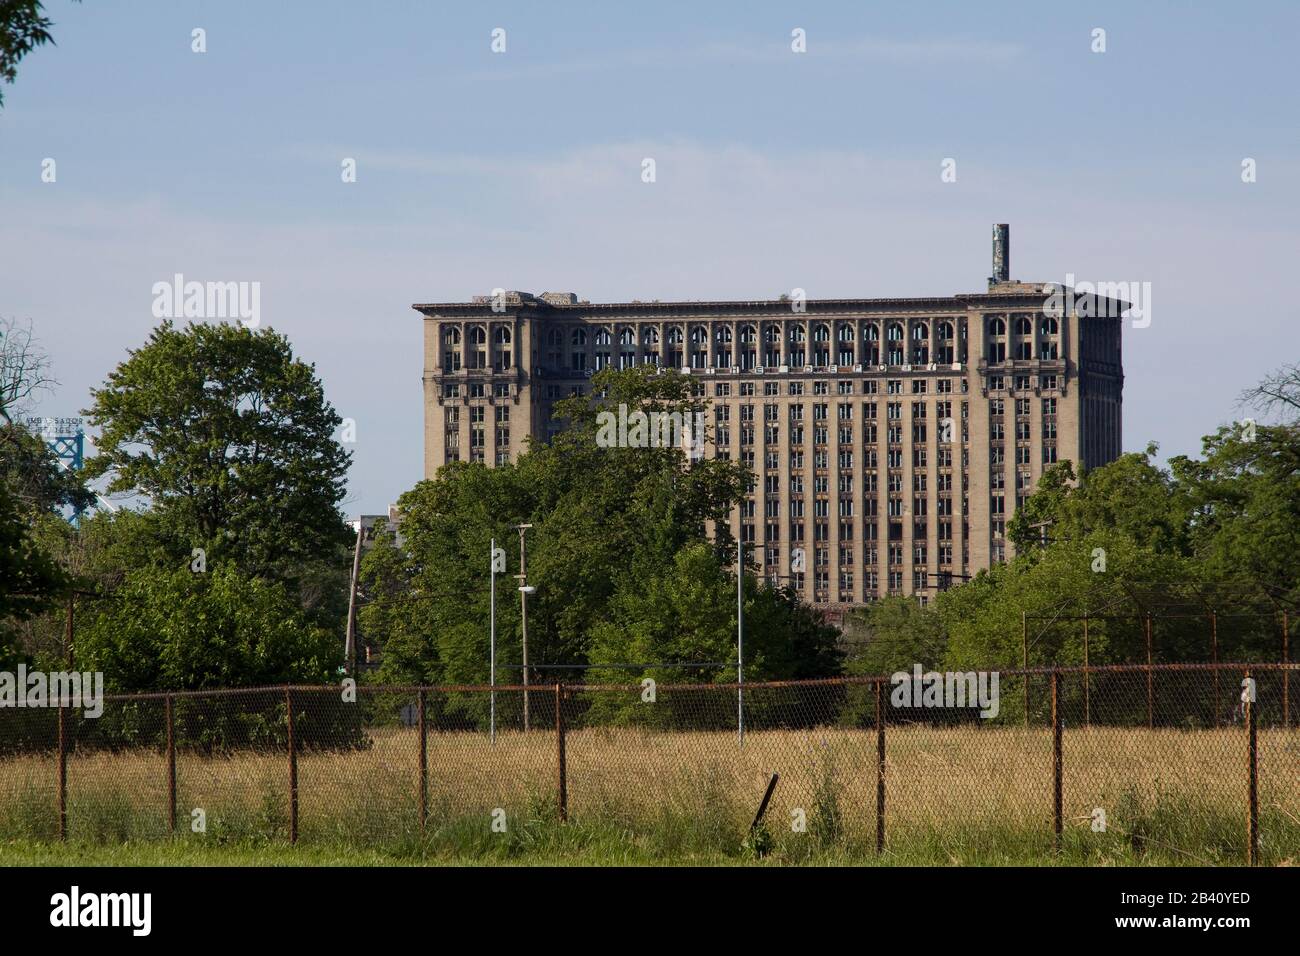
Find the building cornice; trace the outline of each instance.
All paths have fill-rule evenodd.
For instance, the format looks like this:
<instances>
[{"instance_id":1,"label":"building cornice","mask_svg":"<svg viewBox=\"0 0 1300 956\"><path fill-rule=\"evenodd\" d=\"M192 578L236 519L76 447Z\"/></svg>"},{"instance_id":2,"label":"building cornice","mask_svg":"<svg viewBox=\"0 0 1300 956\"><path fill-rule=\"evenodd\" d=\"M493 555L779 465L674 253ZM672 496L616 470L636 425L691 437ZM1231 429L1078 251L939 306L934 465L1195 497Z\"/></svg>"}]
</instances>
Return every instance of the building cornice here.
<instances>
[{"instance_id":1,"label":"building cornice","mask_svg":"<svg viewBox=\"0 0 1300 956\"><path fill-rule=\"evenodd\" d=\"M797 318L803 315L855 315L913 313L964 313L972 310L1037 308L1047 301L1050 286L1016 283L1012 287L943 297L921 297L814 299L804 301L800 310L793 310L790 300L695 300L597 303L583 302L556 304L533 297L505 301L505 310L494 310L492 301L472 302L416 303L411 308L429 318L492 318L532 317L571 320L618 318L689 318L714 319L729 315ZM1128 302L1089 295L1078 297L1092 299L1109 307L1094 308L1093 315L1119 315L1130 306Z\"/></svg>"}]
</instances>

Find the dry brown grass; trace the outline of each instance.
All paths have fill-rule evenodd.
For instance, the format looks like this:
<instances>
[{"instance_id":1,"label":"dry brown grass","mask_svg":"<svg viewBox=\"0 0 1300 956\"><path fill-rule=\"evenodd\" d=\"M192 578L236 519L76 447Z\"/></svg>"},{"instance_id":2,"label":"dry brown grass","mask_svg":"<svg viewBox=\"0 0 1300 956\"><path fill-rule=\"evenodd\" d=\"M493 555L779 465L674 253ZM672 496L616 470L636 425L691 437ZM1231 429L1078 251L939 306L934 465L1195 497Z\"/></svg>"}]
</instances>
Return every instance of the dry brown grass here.
<instances>
[{"instance_id":1,"label":"dry brown grass","mask_svg":"<svg viewBox=\"0 0 1300 956\"><path fill-rule=\"evenodd\" d=\"M598 821L628 832L705 820L715 832L743 833L772 771L782 775L767 817L773 831L785 835L798 807L816 838L864 846L874 841L876 804L875 732L836 728L750 732L742 750L731 732L666 732L625 728L575 729L566 735L569 814L573 821ZM1244 839L1247 757L1243 730L1077 729L1064 734L1064 802L1067 825L1083 839L1093 807L1105 808L1113 832L1199 857L1238 852ZM891 845L912 838L960 842L1017 832L1035 846L1050 846L1052 815L1051 734L1041 728L895 726L887 734L887 827ZM381 727L368 732L372 745L356 752L303 752L298 761L301 833L304 839L400 840L417 832L417 730ZM500 733L494 746L476 732L428 734L429 812L434 826L456 820L487 824L493 808L505 808L508 817L544 815L558 787L554 732ZM217 758L182 752L177 756L178 815L185 830L193 807L205 809L209 835L283 837L288 827L288 771L285 753L241 753ZM75 754L68 760L70 832L85 839L111 841L166 836L166 754L138 751ZM1300 855L1300 750L1295 732L1260 730L1260 793L1266 849L1277 859ZM49 754L0 759L0 830L9 836L50 837L55 824L55 763Z\"/></svg>"}]
</instances>

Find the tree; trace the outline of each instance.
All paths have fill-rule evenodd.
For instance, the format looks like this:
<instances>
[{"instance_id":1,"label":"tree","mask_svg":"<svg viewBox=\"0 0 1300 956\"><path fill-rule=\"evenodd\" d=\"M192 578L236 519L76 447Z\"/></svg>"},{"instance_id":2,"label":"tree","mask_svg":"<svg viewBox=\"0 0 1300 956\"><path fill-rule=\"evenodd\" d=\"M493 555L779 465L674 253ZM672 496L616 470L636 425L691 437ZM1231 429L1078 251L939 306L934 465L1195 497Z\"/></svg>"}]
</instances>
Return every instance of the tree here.
<instances>
[{"instance_id":1,"label":"tree","mask_svg":"<svg viewBox=\"0 0 1300 956\"><path fill-rule=\"evenodd\" d=\"M1083 664L1082 627L1072 618L1086 614L1097 615L1090 628L1089 663L1133 663L1144 659L1144 638L1134 593L1194 579L1195 568L1187 559L1138 543L1117 528L1091 532L1083 538L1058 540L1036 554L980 573L967 585L939 595L933 607L948 638L944 664L953 669L1021 666L1022 657L1022 622L1029 622L1028 659L1029 666ZM1182 660L1181 649L1168 641L1162 648L1162 659ZM1205 649L1198 645L1191 648L1190 659L1200 659ZM1107 623L1104 616L1130 616Z\"/></svg>"},{"instance_id":2,"label":"tree","mask_svg":"<svg viewBox=\"0 0 1300 956\"><path fill-rule=\"evenodd\" d=\"M592 663L608 665L599 672L601 679L620 683L648 676L663 682L693 681L716 676L734 680L736 655L735 584L708 543L701 541L685 547L675 555L671 564L650 577L637 580L635 586L617 589L607 610L591 629L589 655ZM711 668L665 666L648 671L619 669L607 666L628 663L673 664L677 661L684 665L713 664Z\"/></svg>"},{"instance_id":3,"label":"tree","mask_svg":"<svg viewBox=\"0 0 1300 956\"><path fill-rule=\"evenodd\" d=\"M1250 421L1223 427L1203 439L1202 458L1175 456L1166 470L1154 465L1155 444L1076 477L1069 461L1048 469L1007 527L1019 555L1010 563L980 572L969 584L939 595L929 609L885 602L865 612L872 642L853 668L867 672L901 668L913 652L923 665L940 654L950 668L1012 666L1020 663L1022 625L1028 623L1029 664L1079 664L1083 658L1081 615L1090 615L1088 658L1093 663L1137 662L1146 659L1145 615L1151 614L1155 657L1163 661L1204 661L1210 657L1210 614L1233 621L1217 633L1220 660L1275 660L1280 649L1274 612L1295 609L1300 589L1294 558L1300 546L1300 367L1288 366L1245 394L1245 399L1264 410L1282 412L1279 425L1260 425Z\"/></svg>"},{"instance_id":4,"label":"tree","mask_svg":"<svg viewBox=\"0 0 1300 956\"><path fill-rule=\"evenodd\" d=\"M0 318L0 419L5 424L14 424L29 409L31 401L38 393L49 390L55 383L50 375L48 356L35 340L31 322L22 323L10 318Z\"/></svg>"},{"instance_id":5,"label":"tree","mask_svg":"<svg viewBox=\"0 0 1300 956\"><path fill-rule=\"evenodd\" d=\"M318 683L336 679L343 652L335 633L313 622L298 606L282 584L246 575L229 564L200 574L182 568L165 574L151 568L132 569L112 597L99 603L98 612L79 627L76 649L79 668L104 671L109 688L116 692L194 689L300 682Z\"/></svg>"},{"instance_id":6,"label":"tree","mask_svg":"<svg viewBox=\"0 0 1300 956\"><path fill-rule=\"evenodd\" d=\"M620 447L605 440L606 413L659 412L689 422L706 408L683 377L640 368L600 373L592 379L593 398L560 402L557 412L569 425L547 445L534 445L514 463L491 468L477 463L452 463L401 497L403 550L394 551L385 539L363 559L362 583L377 607L361 611L364 630L384 643L384 679L466 683L488 680L489 546L493 538L508 556L508 572L498 576L498 656L501 680L518 681L522 656L518 591L513 575L518 569L518 524L527 523L528 581L538 589L528 600L529 664L662 664L661 679L733 679L736 644L735 549L727 521L753 478L741 462L713 459L693 461L677 446ZM839 670L833 630L791 596L746 580L747 675L751 678L823 676ZM705 670L672 666L708 661L717 665ZM617 679L618 670L601 669L600 680Z\"/></svg>"},{"instance_id":7,"label":"tree","mask_svg":"<svg viewBox=\"0 0 1300 956\"><path fill-rule=\"evenodd\" d=\"M1300 363L1292 363L1281 368L1265 377L1260 383L1242 393L1241 404L1251 406L1266 412L1278 412L1293 422L1300 418Z\"/></svg>"},{"instance_id":8,"label":"tree","mask_svg":"<svg viewBox=\"0 0 1300 956\"><path fill-rule=\"evenodd\" d=\"M62 466L43 439L19 424L0 423L0 472L20 507L33 520L39 514L60 512L64 508L81 511L90 507L95 501L95 494L86 487L81 475Z\"/></svg>"},{"instance_id":9,"label":"tree","mask_svg":"<svg viewBox=\"0 0 1300 956\"><path fill-rule=\"evenodd\" d=\"M333 436L341 421L325 397L313 367L296 359L286 338L270 329L255 331L234 324L193 325L181 330L166 321L92 393L89 422L102 428L97 454L85 464L88 477L109 476L108 492L144 495L168 568L189 564L195 549L201 549L208 566L230 561L244 573L287 583L305 606L326 606L331 615L340 614L340 581L351 535L338 510L350 457Z\"/></svg>"},{"instance_id":10,"label":"tree","mask_svg":"<svg viewBox=\"0 0 1300 956\"><path fill-rule=\"evenodd\" d=\"M1296 570L1295 556L1300 550L1300 425L1258 426L1248 433L1237 427L1225 427L1204 439L1205 458L1200 461L1179 457L1170 462L1194 509L1193 546L1206 571L1241 592L1264 595L1278 607L1294 607L1300 596L1300 571Z\"/></svg>"},{"instance_id":11,"label":"tree","mask_svg":"<svg viewBox=\"0 0 1300 956\"><path fill-rule=\"evenodd\" d=\"M37 394L50 390L55 383L51 375L48 356L35 339L30 321L24 324L12 319L0 319L0 476L8 485L19 506L32 516L64 506L85 507L93 500L93 495L86 490L79 477L61 468L43 440L30 432L23 420Z\"/></svg>"},{"instance_id":12,"label":"tree","mask_svg":"<svg viewBox=\"0 0 1300 956\"><path fill-rule=\"evenodd\" d=\"M50 30L53 21L43 15L43 4L38 0L0 0L0 80L11 84L16 80L18 62L28 53L39 46L54 43ZM0 90L0 105L3 105L3 90Z\"/></svg>"},{"instance_id":13,"label":"tree","mask_svg":"<svg viewBox=\"0 0 1300 956\"><path fill-rule=\"evenodd\" d=\"M1170 462L1176 475L1185 486L1195 511L1194 542L1197 553L1214 573L1240 589L1262 594L1278 608L1294 608L1300 597L1300 575L1294 559L1300 544L1300 363L1284 366L1241 395L1242 404L1276 416L1277 424L1263 425L1249 420L1221 428L1203 439L1203 461L1179 457Z\"/></svg>"},{"instance_id":14,"label":"tree","mask_svg":"<svg viewBox=\"0 0 1300 956\"><path fill-rule=\"evenodd\" d=\"M0 319L0 478L7 482L19 506L32 518L41 513L55 511L66 506L79 510L90 506L94 497L79 476L61 466L42 438L31 433L23 420L37 395L50 390L56 383L51 375L49 358L34 336L31 322L21 323L12 319Z\"/></svg>"},{"instance_id":15,"label":"tree","mask_svg":"<svg viewBox=\"0 0 1300 956\"><path fill-rule=\"evenodd\" d=\"M928 671L943 663L947 645L947 636L940 618L931 608L921 606L916 600L899 595L886 597L858 612L855 631L862 634L862 650L851 658L849 669L851 673L865 675L884 675L910 670L918 662Z\"/></svg>"},{"instance_id":16,"label":"tree","mask_svg":"<svg viewBox=\"0 0 1300 956\"><path fill-rule=\"evenodd\" d=\"M33 396L51 384L48 359L32 337L30 324L24 327L12 321L0 322L0 662L7 663L19 656L18 628L28 626L65 594L72 583L32 529L42 516L53 515L63 504L85 504L89 496L76 476L61 470L42 440L30 434L20 421Z\"/></svg>"},{"instance_id":17,"label":"tree","mask_svg":"<svg viewBox=\"0 0 1300 956\"><path fill-rule=\"evenodd\" d=\"M841 674L844 668L844 654L839 645L840 632L834 626L827 624L821 612L801 600L793 589L772 587L751 576L747 576L745 586L746 679L769 680L797 680L821 678ZM734 592L734 576L729 582Z\"/></svg>"},{"instance_id":18,"label":"tree","mask_svg":"<svg viewBox=\"0 0 1300 956\"><path fill-rule=\"evenodd\" d=\"M1158 447L1151 443L1143 453L1131 453L1085 473L1077 483L1071 462L1061 462L1045 471L1034 493L1008 524L1008 535L1021 553L1039 544L1043 531L1041 524L1047 522L1046 534L1052 541L1080 540L1096 531L1117 530L1137 543L1174 554L1190 554L1191 505L1175 475L1152 464Z\"/></svg>"},{"instance_id":19,"label":"tree","mask_svg":"<svg viewBox=\"0 0 1300 956\"><path fill-rule=\"evenodd\" d=\"M16 642L15 624L32 619L48 608L65 593L69 583L68 577L51 557L38 546L28 525L27 515L5 481L0 481L0 663L7 667L21 655Z\"/></svg>"},{"instance_id":20,"label":"tree","mask_svg":"<svg viewBox=\"0 0 1300 956\"><path fill-rule=\"evenodd\" d=\"M385 653L384 665L386 674L404 683L426 683L436 680L442 671L438 654L438 643L431 639L433 606L413 589L414 574L407 549L397 547L395 536L382 519L375 525L371 547L363 556L358 585L361 604L358 613L358 628L361 639L371 646L381 647Z\"/></svg>"}]
</instances>

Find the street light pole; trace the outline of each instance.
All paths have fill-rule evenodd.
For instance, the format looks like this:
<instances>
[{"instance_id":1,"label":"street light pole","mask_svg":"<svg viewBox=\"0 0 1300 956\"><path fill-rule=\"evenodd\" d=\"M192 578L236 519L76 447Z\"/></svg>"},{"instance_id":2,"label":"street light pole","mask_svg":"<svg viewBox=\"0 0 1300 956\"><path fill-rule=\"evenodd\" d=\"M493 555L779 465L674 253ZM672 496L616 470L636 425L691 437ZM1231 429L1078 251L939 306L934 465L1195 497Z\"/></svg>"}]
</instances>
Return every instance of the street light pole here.
<instances>
[{"instance_id":1,"label":"street light pole","mask_svg":"<svg viewBox=\"0 0 1300 956\"><path fill-rule=\"evenodd\" d=\"M738 664L737 662L738 694L738 746L743 747L744 739L743 704L743 576L744 572L743 543L738 535L737 540L737 611L738 615L737 634Z\"/></svg>"},{"instance_id":2,"label":"street light pole","mask_svg":"<svg viewBox=\"0 0 1300 956\"><path fill-rule=\"evenodd\" d=\"M495 719L496 713L495 674L496 644L496 619L495 578L497 571L497 550L494 537L490 543L490 688L490 741L495 744Z\"/></svg>"},{"instance_id":3,"label":"street light pole","mask_svg":"<svg viewBox=\"0 0 1300 956\"><path fill-rule=\"evenodd\" d=\"M348 614L346 624L345 649L345 658L344 665L349 676L356 678L358 661L357 638L357 597L359 573L364 534L363 519L359 516L357 522L357 535L355 541L349 591Z\"/></svg>"},{"instance_id":4,"label":"street light pole","mask_svg":"<svg viewBox=\"0 0 1300 956\"><path fill-rule=\"evenodd\" d=\"M526 571L526 530L531 528L532 524L521 524L516 526L519 532L520 542L520 572L517 576L520 582L519 590L521 599L521 617L523 692L523 725L525 732L530 729L529 695L529 682L527 627L527 595L536 589L528 587Z\"/></svg>"}]
</instances>

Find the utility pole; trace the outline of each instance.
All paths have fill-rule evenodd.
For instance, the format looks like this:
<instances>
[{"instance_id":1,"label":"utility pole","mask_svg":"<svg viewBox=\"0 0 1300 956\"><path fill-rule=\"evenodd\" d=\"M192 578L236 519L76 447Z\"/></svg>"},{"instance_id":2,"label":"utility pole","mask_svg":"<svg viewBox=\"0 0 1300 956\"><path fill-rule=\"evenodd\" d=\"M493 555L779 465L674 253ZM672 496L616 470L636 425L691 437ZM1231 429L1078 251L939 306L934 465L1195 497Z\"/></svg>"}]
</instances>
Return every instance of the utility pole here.
<instances>
[{"instance_id":1,"label":"utility pole","mask_svg":"<svg viewBox=\"0 0 1300 956\"><path fill-rule=\"evenodd\" d=\"M949 572L928 573L927 578L933 578L937 580L936 590L941 591L950 590L953 580L967 581L971 580L971 575Z\"/></svg>"},{"instance_id":2,"label":"utility pole","mask_svg":"<svg viewBox=\"0 0 1300 956\"><path fill-rule=\"evenodd\" d=\"M1055 523L1051 519L1039 522L1030 524L1029 527L1039 529L1040 535L1040 545L1045 549L1050 542L1047 533L1047 529Z\"/></svg>"},{"instance_id":3,"label":"utility pole","mask_svg":"<svg viewBox=\"0 0 1300 956\"><path fill-rule=\"evenodd\" d=\"M530 524L521 524L516 527L519 532L520 544L520 573L516 576L520 582L519 589L521 601L522 670L523 674L523 726L526 733L530 729L528 648L527 633L527 595L537 590L527 584L526 565L526 531L534 526Z\"/></svg>"}]
</instances>

